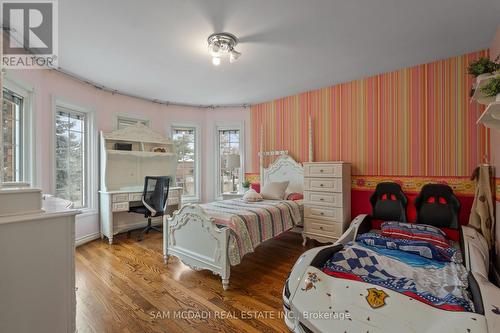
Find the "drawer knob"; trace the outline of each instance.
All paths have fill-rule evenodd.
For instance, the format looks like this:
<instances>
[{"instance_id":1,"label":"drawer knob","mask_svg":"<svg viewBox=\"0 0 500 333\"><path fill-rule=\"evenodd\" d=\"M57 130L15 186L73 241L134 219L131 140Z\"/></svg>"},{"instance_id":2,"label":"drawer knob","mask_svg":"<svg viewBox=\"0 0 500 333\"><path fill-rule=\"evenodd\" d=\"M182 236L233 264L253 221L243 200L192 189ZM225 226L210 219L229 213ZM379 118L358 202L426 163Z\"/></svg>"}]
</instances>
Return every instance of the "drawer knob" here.
<instances>
[{"instance_id":1,"label":"drawer knob","mask_svg":"<svg viewBox=\"0 0 500 333\"><path fill-rule=\"evenodd\" d=\"M320 212L320 215L324 215L324 212Z\"/></svg>"},{"instance_id":2,"label":"drawer knob","mask_svg":"<svg viewBox=\"0 0 500 333\"><path fill-rule=\"evenodd\" d=\"M324 227L320 226L320 229L323 230L323 228Z\"/></svg>"},{"instance_id":3,"label":"drawer knob","mask_svg":"<svg viewBox=\"0 0 500 333\"><path fill-rule=\"evenodd\" d=\"M324 201L324 198L320 198L320 201Z\"/></svg>"},{"instance_id":4,"label":"drawer knob","mask_svg":"<svg viewBox=\"0 0 500 333\"><path fill-rule=\"evenodd\" d=\"M324 185L325 184L320 184L320 187L323 187Z\"/></svg>"},{"instance_id":5,"label":"drawer knob","mask_svg":"<svg viewBox=\"0 0 500 333\"><path fill-rule=\"evenodd\" d=\"M319 171L322 173L325 171L322 169Z\"/></svg>"}]
</instances>

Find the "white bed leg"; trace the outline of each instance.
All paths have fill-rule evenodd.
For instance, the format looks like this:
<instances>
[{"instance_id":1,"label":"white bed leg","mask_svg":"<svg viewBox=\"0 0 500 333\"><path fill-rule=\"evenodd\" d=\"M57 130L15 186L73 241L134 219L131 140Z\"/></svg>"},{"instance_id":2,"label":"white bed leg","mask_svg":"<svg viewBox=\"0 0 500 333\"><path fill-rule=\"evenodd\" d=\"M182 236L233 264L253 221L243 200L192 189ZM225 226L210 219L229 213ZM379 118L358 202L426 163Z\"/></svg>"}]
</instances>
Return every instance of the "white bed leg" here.
<instances>
[{"instance_id":1,"label":"white bed leg","mask_svg":"<svg viewBox=\"0 0 500 333\"><path fill-rule=\"evenodd\" d=\"M306 246L307 242L307 238L304 234L302 235L303 239L302 246Z\"/></svg>"},{"instance_id":2,"label":"white bed leg","mask_svg":"<svg viewBox=\"0 0 500 333\"><path fill-rule=\"evenodd\" d=\"M223 277L222 282L223 290L226 291L229 289L229 279L224 279Z\"/></svg>"},{"instance_id":3,"label":"white bed leg","mask_svg":"<svg viewBox=\"0 0 500 333\"><path fill-rule=\"evenodd\" d=\"M164 254L163 259L165 265L168 265L169 256L168 254Z\"/></svg>"}]
</instances>

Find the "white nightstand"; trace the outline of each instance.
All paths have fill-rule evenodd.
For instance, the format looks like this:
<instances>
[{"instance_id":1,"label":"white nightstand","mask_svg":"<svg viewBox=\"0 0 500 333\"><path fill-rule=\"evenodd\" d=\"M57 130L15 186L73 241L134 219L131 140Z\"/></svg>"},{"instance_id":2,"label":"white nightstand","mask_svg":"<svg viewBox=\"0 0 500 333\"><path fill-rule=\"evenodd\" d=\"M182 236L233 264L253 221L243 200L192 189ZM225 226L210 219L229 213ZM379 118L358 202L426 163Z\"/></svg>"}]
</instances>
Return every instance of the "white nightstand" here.
<instances>
[{"instance_id":1,"label":"white nightstand","mask_svg":"<svg viewBox=\"0 0 500 333\"><path fill-rule=\"evenodd\" d=\"M230 192L226 192L222 194L223 201L224 200L228 200L232 199L241 198L243 197L244 193L240 192L232 193Z\"/></svg>"}]
</instances>

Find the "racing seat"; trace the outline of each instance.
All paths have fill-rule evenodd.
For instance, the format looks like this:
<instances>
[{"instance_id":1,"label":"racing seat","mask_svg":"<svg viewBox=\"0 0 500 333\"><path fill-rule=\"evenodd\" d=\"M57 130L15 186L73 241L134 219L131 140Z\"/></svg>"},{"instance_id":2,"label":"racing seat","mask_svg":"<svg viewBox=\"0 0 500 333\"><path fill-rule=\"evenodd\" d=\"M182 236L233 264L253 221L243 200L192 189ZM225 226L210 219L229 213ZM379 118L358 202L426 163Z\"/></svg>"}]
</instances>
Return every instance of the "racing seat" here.
<instances>
[{"instance_id":1,"label":"racing seat","mask_svg":"<svg viewBox=\"0 0 500 333\"><path fill-rule=\"evenodd\" d=\"M384 182L377 184L375 191L370 198L370 202L372 206L372 219L378 220L391 221L407 222L406 211L407 199L399 184L392 182Z\"/></svg>"},{"instance_id":2,"label":"racing seat","mask_svg":"<svg viewBox=\"0 0 500 333\"><path fill-rule=\"evenodd\" d=\"M422 224L426 224L441 228L459 229L459 218L460 203L458 199L454 194L450 186L442 184L427 184L422 187L420 194L415 200L415 205L417 212L417 216L416 223Z\"/></svg>"}]
</instances>

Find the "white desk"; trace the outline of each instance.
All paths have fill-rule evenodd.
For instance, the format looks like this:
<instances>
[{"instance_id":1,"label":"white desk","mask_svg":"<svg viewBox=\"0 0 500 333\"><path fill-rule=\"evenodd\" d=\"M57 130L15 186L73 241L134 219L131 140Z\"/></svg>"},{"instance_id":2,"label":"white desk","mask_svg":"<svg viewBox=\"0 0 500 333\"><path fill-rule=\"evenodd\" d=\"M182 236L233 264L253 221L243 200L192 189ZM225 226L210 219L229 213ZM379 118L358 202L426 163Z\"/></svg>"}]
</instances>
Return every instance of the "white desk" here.
<instances>
[{"instance_id":1,"label":"white desk","mask_svg":"<svg viewBox=\"0 0 500 333\"><path fill-rule=\"evenodd\" d=\"M119 233L147 226L147 220L139 214L128 213L129 207L141 204L142 193L143 189L138 187L134 188L126 188L121 190L107 191L99 191L100 195L100 220L101 238L107 237L110 245L113 243L113 236ZM168 198L168 206L166 214L170 213L181 208L181 203L182 187L170 187ZM161 217L151 219L154 225L161 225L162 221Z\"/></svg>"}]
</instances>

